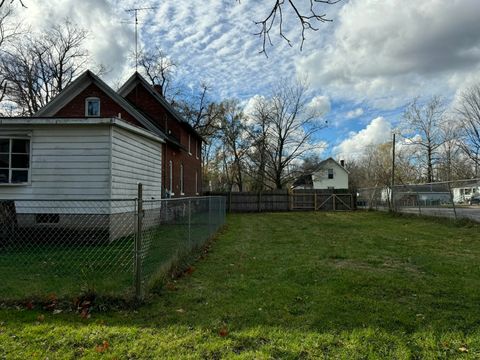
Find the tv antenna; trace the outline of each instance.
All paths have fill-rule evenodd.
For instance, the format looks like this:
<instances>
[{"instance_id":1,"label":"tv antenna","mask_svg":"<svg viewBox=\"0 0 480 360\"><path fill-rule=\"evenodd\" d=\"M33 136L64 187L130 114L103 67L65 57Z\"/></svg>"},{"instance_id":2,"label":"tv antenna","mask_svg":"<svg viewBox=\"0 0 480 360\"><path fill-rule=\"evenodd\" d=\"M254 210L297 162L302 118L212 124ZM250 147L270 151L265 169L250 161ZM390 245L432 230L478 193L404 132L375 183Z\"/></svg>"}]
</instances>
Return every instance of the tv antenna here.
<instances>
[{"instance_id":1,"label":"tv antenna","mask_svg":"<svg viewBox=\"0 0 480 360\"><path fill-rule=\"evenodd\" d=\"M159 7L137 7L139 8L134 8L126 9L125 11L134 15L135 33L135 71L137 71L138 67L138 12L141 11L155 10Z\"/></svg>"}]
</instances>

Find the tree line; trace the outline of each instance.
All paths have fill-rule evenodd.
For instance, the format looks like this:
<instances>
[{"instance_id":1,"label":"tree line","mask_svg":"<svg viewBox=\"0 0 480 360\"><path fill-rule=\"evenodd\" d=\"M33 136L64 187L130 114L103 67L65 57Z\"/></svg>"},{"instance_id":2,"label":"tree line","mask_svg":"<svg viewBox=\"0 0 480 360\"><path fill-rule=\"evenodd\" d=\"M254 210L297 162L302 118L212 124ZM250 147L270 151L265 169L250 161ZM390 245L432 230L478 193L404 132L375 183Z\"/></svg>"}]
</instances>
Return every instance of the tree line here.
<instances>
[{"instance_id":1,"label":"tree line","mask_svg":"<svg viewBox=\"0 0 480 360\"><path fill-rule=\"evenodd\" d=\"M465 89L452 104L447 104L446 100L438 95L427 99L416 98L406 105L399 126L395 131L397 135L395 166L395 184L428 183L476 178L480 178L480 84L475 84ZM351 173L352 187L356 188L382 186L390 186L391 182L392 158L392 141L382 144L369 146L359 155L347 163Z\"/></svg>"},{"instance_id":2,"label":"tree line","mask_svg":"<svg viewBox=\"0 0 480 360\"><path fill-rule=\"evenodd\" d=\"M138 61L140 71L205 139L203 151L204 189L215 190L254 190L279 189L288 187L297 176L314 171L321 160L318 155L322 149L319 133L325 126L318 109L311 106L309 89L306 81L279 80L266 96L257 96L247 104L237 99L212 100L212 87L205 83L199 83L193 91L184 89L175 82L175 75L178 65L159 48L154 46L140 51ZM37 34L11 21L11 8L3 5L0 9L0 111L2 116L32 116L88 67L94 67L93 71L102 74L107 68L101 64L94 64L85 45L89 32L67 19ZM480 85L474 85L462 93L452 111L441 97L435 96L427 100L418 98L406 105L398 131L396 183L410 183L444 181L466 178L479 177L480 153ZM368 146L361 154L347 160L352 188L390 185L392 143Z\"/></svg>"}]
</instances>

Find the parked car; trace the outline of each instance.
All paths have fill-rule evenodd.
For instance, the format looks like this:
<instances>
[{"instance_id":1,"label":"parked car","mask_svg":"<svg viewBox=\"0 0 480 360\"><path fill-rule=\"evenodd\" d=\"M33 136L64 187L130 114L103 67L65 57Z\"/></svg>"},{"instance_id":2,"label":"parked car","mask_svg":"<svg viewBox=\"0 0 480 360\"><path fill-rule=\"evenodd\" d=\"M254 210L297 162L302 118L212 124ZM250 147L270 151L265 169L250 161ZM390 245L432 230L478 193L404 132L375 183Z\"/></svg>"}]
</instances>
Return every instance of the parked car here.
<instances>
[{"instance_id":1,"label":"parked car","mask_svg":"<svg viewBox=\"0 0 480 360\"><path fill-rule=\"evenodd\" d=\"M476 204L480 204L480 195L474 195L476 196L472 196L469 201L469 204L472 205Z\"/></svg>"}]
</instances>

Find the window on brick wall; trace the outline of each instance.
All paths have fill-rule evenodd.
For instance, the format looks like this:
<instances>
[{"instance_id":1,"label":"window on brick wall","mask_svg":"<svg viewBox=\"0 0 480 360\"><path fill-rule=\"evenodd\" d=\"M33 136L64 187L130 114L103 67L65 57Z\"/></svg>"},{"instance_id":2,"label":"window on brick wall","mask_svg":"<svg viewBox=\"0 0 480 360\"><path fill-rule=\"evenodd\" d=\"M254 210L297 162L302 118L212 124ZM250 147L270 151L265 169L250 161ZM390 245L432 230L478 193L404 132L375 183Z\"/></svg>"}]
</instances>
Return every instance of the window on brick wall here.
<instances>
[{"instance_id":1,"label":"window on brick wall","mask_svg":"<svg viewBox=\"0 0 480 360\"><path fill-rule=\"evenodd\" d=\"M181 195L184 195L184 167L182 163L180 166L180 191Z\"/></svg>"},{"instance_id":2,"label":"window on brick wall","mask_svg":"<svg viewBox=\"0 0 480 360\"><path fill-rule=\"evenodd\" d=\"M198 171L196 171L195 174L195 192L197 196L199 194L198 185Z\"/></svg>"},{"instance_id":3,"label":"window on brick wall","mask_svg":"<svg viewBox=\"0 0 480 360\"><path fill-rule=\"evenodd\" d=\"M169 175L168 190L170 194L170 195L174 195L173 190L173 163L170 159L169 164Z\"/></svg>"},{"instance_id":4,"label":"window on brick wall","mask_svg":"<svg viewBox=\"0 0 480 360\"><path fill-rule=\"evenodd\" d=\"M188 138L188 151L189 155L193 154L191 152L191 136L189 133Z\"/></svg>"},{"instance_id":5,"label":"window on brick wall","mask_svg":"<svg viewBox=\"0 0 480 360\"><path fill-rule=\"evenodd\" d=\"M100 115L100 99L95 97L88 97L90 98L86 98L85 105L85 115L88 117L99 117Z\"/></svg>"}]
</instances>

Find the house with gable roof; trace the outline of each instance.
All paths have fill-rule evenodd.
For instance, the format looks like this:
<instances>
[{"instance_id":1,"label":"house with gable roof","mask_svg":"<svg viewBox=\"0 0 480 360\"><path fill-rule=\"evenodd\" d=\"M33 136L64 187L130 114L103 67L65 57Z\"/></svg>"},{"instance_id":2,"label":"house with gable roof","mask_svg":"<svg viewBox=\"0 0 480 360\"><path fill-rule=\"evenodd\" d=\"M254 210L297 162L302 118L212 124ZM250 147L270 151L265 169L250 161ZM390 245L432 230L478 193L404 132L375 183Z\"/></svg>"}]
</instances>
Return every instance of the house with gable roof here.
<instances>
[{"instance_id":1,"label":"house with gable roof","mask_svg":"<svg viewBox=\"0 0 480 360\"><path fill-rule=\"evenodd\" d=\"M144 186L144 199L158 199L168 196L191 196L201 193L201 138L173 108L137 73L129 79L118 93L90 71L86 71L62 91L32 117L16 117L0 118L0 200L16 200L16 214L38 213L44 211L55 212L54 221L62 223L62 209L34 209L31 205L18 201L44 199L65 201L74 200L101 200L132 199L137 196L137 185L140 181ZM107 214L111 212L111 208L107 205L94 211Z\"/></svg>"}]
</instances>

